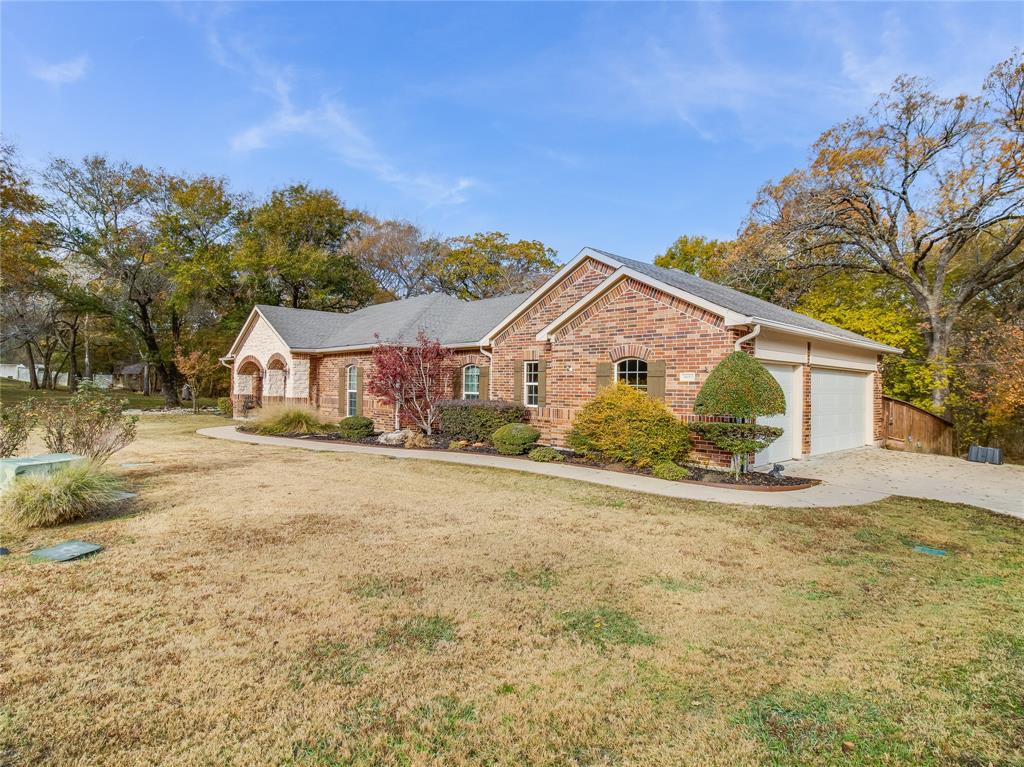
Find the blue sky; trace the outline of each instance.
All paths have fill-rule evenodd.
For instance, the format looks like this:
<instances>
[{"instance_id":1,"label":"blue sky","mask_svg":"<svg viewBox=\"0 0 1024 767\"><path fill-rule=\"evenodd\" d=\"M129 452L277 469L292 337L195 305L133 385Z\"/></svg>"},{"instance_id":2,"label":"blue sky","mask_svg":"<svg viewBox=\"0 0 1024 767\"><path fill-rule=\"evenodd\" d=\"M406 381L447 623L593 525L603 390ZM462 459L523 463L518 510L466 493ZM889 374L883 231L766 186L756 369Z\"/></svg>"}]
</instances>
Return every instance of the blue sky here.
<instances>
[{"instance_id":1,"label":"blue sky","mask_svg":"<svg viewBox=\"0 0 1024 767\"><path fill-rule=\"evenodd\" d=\"M864 109L902 72L930 77L942 93L977 92L988 69L1024 39L1024 4L1000 4L327 4L2 3L2 131L32 167L54 156L76 157L97 152L181 173L210 173L229 177L234 189L258 196L283 183L304 182L332 188L347 202L377 215L410 219L429 233L450 235L491 229L546 242L565 260L587 244L647 260L682 233L728 238L735 234L759 185L800 165L821 130Z\"/></svg>"}]
</instances>

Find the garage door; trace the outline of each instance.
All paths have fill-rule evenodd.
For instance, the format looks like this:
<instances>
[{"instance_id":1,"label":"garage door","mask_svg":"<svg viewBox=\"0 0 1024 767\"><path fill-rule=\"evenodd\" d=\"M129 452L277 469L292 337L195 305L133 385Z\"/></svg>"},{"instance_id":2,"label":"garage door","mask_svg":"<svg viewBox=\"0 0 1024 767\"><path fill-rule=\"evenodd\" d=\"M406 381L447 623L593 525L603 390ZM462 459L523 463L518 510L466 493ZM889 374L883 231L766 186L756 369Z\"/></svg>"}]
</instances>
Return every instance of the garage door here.
<instances>
[{"instance_id":1,"label":"garage door","mask_svg":"<svg viewBox=\"0 0 1024 767\"><path fill-rule=\"evenodd\" d=\"M755 455L755 466L759 466L787 460L794 458L794 427L797 409L795 401L796 385L796 370L793 366L764 365L780 385L785 395L786 407L786 414L769 417L759 417L756 423L783 428L783 435L764 450Z\"/></svg>"},{"instance_id":2,"label":"garage door","mask_svg":"<svg viewBox=\"0 0 1024 767\"><path fill-rule=\"evenodd\" d=\"M868 374L845 371L822 369L811 369L811 453L816 455L861 446L867 444L868 400Z\"/></svg>"}]
</instances>

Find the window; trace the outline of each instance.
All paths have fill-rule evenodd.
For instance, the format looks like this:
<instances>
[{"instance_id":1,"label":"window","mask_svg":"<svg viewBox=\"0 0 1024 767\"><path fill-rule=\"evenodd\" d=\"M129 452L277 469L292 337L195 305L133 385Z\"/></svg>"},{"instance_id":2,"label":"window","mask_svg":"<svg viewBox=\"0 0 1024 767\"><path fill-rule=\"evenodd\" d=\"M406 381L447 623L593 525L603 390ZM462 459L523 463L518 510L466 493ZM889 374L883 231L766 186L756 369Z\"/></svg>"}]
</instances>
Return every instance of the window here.
<instances>
[{"instance_id":1,"label":"window","mask_svg":"<svg viewBox=\"0 0 1024 767\"><path fill-rule=\"evenodd\" d=\"M472 400L476 400L480 398L480 367L476 365L467 365L463 369L462 393L463 399Z\"/></svg>"},{"instance_id":2,"label":"window","mask_svg":"<svg viewBox=\"0 0 1024 767\"><path fill-rule=\"evenodd\" d=\"M624 383L640 391L646 392L648 388L648 365L646 361L634 358L622 359L616 363L616 372L615 381Z\"/></svg>"},{"instance_id":3,"label":"window","mask_svg":"<svg viewBox=\"0 0 1024 767\"><path fill-rule=\"evenodd\" d=\"M524 401L527 406L539 406L539 368L540 366L538 361L526 361L524 364Z\"/></svg>"},{"instance_id":4,"label":"window","mask_svg":"<svg viewBox=\"0 0 1024 767\"><path fill-rule=\"evenodd\" d=\"M354 416L358 414L358 369L355 365L347 367L347 382L346 389L347 393L346 416Z\"/></svg>"}]
</instances>

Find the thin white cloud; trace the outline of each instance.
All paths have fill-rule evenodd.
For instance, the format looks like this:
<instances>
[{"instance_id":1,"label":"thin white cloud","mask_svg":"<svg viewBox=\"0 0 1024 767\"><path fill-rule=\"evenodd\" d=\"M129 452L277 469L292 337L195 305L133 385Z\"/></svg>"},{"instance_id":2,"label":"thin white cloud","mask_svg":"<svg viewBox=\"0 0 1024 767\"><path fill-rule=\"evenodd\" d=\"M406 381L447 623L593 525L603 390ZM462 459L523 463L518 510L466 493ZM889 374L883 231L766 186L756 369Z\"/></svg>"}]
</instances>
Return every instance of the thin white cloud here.
<instances>
[{"instance_id":1,"label":"thin white cloud","mask_svg":"<svg viewBox=\"0 0 1024 767\"><path fill-rule=\"evenodd\" d=\"M31 72L34 77L45 82L55 85L67 84L76 82L84 77L88 70L90 62L88 56L82 55L67 61L52 63L40 63L33 67Z\"/></svg>"},{"instance_id":2,"label":"thin white cloud","mask_svg":"<svg viewBox=\"0 0 1024 767\"><path fill-rule=\"evenodd\" d=\"M288 137L301 136L315 139L347 166L366 173L418 199L429 207L440 205L457 205L468 200L467 192L480 184L475 179L464 176L449 178L402 169L385 153L360 125L345 102L332 95L321 95L313 106L298 105L294 84L298 78L292 69L277 64L262 56L241 34L222 35L218 22L223 13L219 11L204 20L207 43L213 58L218 64L244 78L253 90L266 96L273 107L268 116L236 133L230 140L231 149L239 153L270 149Z\"/></svg>"}]
</instances>

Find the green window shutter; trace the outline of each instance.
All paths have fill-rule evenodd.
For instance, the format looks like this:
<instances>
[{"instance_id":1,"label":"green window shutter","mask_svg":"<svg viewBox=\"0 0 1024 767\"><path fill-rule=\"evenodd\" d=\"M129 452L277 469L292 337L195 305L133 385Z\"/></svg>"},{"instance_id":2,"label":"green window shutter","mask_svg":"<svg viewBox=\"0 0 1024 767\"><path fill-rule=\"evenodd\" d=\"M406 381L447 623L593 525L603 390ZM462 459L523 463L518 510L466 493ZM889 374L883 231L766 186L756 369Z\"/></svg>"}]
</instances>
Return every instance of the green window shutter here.
<instances>
[{"instance_id":1,"label":"green window shutter","mask_svg":"<svg viewBox=\"0 0 1024 767\"><path fill-rule=\"evenodd\" d=\"M523 360L517 360L513 362L514 367L513 376L513 401L521 404L524 402L523 385Z\"/></svg>"},{"instance_id":2,"label":"green window shutter","mask_svg":"<svg viewBox=\"0 0 1024 767\"><path fill-rule=\"evenodd\" d=\"M598 392L610 385L612 381L613 364L609 362L602 362L597 364L596 369L596 387Z\"/></svg>"},{"instance_id":3,"label":"green window shutter","mask_svg":"<svg viewBox=\"0 0 1024 767\"><path fill-rule=\"evenodd\" d=\"M538 406L541 407L545 406L546 402L546 360L538 360Z\"/></svg>"},{"instance_id":4,"label":"green window shutter","mask_svg":"<svg viewBox=\"0 0 1024 767\"><path fill-rule=\"evenodd\" d=\"M363 415L363 371L361 367L356 367L356 415L361 416Z\"/></svg>"},{"instance_id":5,"label":"green window shutter","mask_svg":"<svg viewBox=\"0 0 1024 767\"><path fill-rule=\"evenodd\" d=\"M648 361L648 374L647 378L648 386L648 394L651 398L661 400L665 399L666 372L666 364L664 360Z\"/></svg>"},{"instance_id":6,"label":"green window shutter","mask_svg":"<svg viewBox=\"0 0 1024 767\"><path fill-rule=\"evenodd\" d=\"M479 390L480 388L479 399L484 400L489 399L489 367L480 366Z\"/></svg>"},{"instance_id":7,"label":"green window shutter","mask_svg":"<svg viewBox=\"0 0 1024 767\"><path fill-rule=\"evenodd\" d=\"M461 399L463 395L463 391L462 387L463 383L464 367L457 367L453 373L452 382L452 399Z\"/></svg>"}]
</instances>

